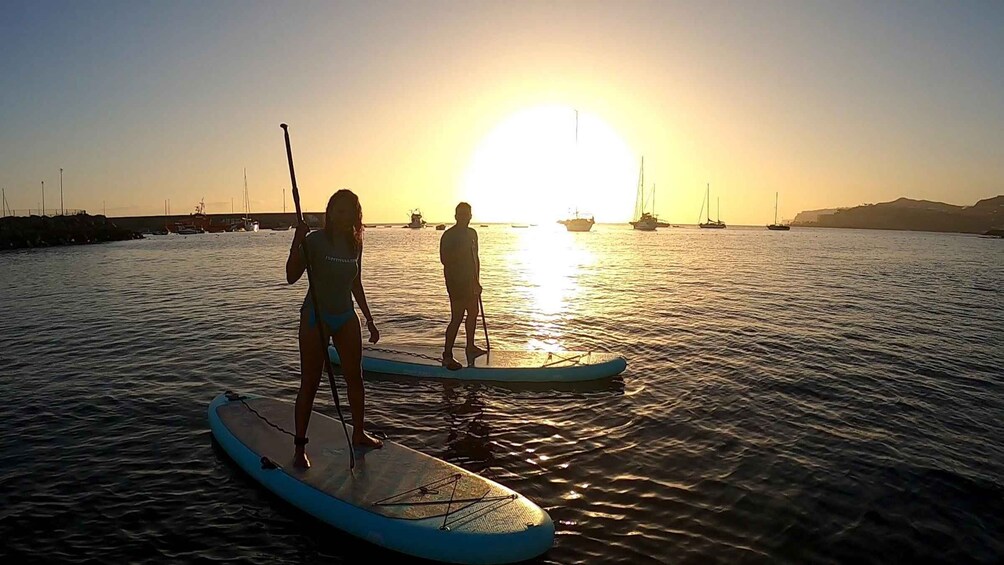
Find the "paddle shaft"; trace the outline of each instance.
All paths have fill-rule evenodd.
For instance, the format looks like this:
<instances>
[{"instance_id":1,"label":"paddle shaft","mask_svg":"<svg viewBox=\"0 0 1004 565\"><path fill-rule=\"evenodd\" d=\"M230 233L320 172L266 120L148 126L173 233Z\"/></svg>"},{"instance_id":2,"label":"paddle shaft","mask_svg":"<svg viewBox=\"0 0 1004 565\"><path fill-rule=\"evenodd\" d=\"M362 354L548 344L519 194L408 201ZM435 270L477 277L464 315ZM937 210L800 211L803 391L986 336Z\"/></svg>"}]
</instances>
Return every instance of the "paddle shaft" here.
<instances>
[{"instance_id":1,"label":"paddle shaft","mask_svg":"<svg viewBox=\"0 0 1004 565\"><path fill-rule=\"evenodd\" d=\"M323 319L319 310L319 304L316 299L314 286L310 284L311 278L311 269L306 237L302 243L304 254L304 260L308 281L308 290L314 312L314 316L317 321L318 336L321 346L321 350L331 389L332 396L335 402L337 411L345 433L350 455L350 468L354 468L355 459L351 440L341 411L339 398L327 349L327 344L322 327ZM281 127L284 131L285 143L292 187L292 193L295 205L298 222L303 223L303 219L295 175L287 124L283 123Z\"/></svg>"},{"instance_id":2,"label":"paddle shaft","mask_svg":"<svg viewBox=\"0 0 1004 565\"><path fill-rule=\"evenodd\" d=\"M490 341L488 335L487 325L486 325L484 309L482 299L479 292L479 304L481 312L482 322L486 340L486 347L489 352L490 350Z\"/></svg>"},{"instance_id":3,"label":"paddle shaft","mask_svg":"<svg viewBox=\"0 0 1004 565\"><path fill-rule=\"evenodd\" d=\"M479 290L478 296L479 304L479 309L481 314L482 322L486 340L486 349L490 351L490 342L486 323L485 319L485 315L482 298L482 294ZM476 252L472 245L471 251L476 265L477 265L479 265ZM480 270L478 266L477 281L476 281L480 288Z\"/></svg>"}]
</instances>

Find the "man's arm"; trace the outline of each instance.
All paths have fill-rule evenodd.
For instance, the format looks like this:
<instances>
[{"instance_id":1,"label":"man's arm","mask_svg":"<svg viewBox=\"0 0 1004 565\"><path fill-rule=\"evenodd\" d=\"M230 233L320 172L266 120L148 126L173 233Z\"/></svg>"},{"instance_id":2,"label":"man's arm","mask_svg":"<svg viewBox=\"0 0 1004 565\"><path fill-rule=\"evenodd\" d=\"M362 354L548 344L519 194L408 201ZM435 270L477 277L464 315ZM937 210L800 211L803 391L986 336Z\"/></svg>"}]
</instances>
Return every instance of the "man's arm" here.
<instances>
[{"instance_id":1,"label":"man's arm","mask_svg":"<svg viewBox=\"0 0 1004 565\"><path fill-rule=\"evenodd\" d=\"M472 233L473 231L472 251L474 259L475 275L475 281L477 284L477 288L481 289L480 280L480 269L479 246L478 236L477 231L471 228Z\"/></svg>"},{"instance_id":2,"label":"man's arm","mask_svg":"<svg viewBox=\"0 0 1004 565\"><path fill-rule=\"evenodd\" d=\"M442 235L440 243L440 257L442 265L447 265L454 264L456 261L457 244L455 235L447 231Z\"/></svg>"}]
</instances>

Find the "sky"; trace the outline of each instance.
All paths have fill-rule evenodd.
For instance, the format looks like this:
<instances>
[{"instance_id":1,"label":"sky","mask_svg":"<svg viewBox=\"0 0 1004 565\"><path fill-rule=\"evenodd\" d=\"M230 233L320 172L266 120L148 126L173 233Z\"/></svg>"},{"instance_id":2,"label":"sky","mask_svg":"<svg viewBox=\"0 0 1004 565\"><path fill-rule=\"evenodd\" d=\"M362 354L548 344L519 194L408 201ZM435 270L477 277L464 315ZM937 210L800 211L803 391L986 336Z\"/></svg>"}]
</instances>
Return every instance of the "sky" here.
<instances>
[{"instance_id":1,"label":"sky","mask_svg":"<svg viewBox=\"0 0 1004 565\"><path fill-rule=\"evenodd\" d=\"M455 203L471 202L476 221L553 222L578 209L602 222L627 222L635 211L643 158L645 205L665 221L696 224L709 191L713 214L729 224L761 225L773 221L776 192L779 219L790 220L798 211L889 201L903 196L966 205L1004 192L1004 3L997 1L784 2L558 1L255 2L251 1L6 1L0 23L0 181L11 209L39 208L44 183L46 209L58 208L61 167L64 207L117 216L150 215L191 213L202 200L208 213L242 212L245 168L252 213L294 209L281 123L288 123L302 209L320 212L333 191L347 187L361 197L365 223L406 222L417 207L429 222L452 222Z\"/></svg>"}]
</instances>

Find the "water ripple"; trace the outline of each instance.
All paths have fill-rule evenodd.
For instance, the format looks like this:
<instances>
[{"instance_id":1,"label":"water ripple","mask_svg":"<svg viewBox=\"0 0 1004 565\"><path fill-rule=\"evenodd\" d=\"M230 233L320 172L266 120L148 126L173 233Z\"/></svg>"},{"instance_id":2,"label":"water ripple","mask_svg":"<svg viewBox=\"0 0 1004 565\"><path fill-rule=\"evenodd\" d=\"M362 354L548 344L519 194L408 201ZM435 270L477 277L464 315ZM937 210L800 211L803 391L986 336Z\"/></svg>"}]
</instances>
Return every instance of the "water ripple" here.
<instances>
[{"instance_id":1,"label":"water ripple","mask_svg":"<svg viewBox=\"0 0 1004 565\"><path fill-rule=\"evenodd\" d=\"M556 521L557 543L539 563L668 563L999 562L1004 556L1004 348L1004 251L997 241L955 235L847 230L666 230L645 234L602 224L584 235L549 229L481 228L486 315L493 348L614 350L630 359L625 374L606 381L563 386L438 382L378 375L367 382L368 416L373 428L402 443L499 481L540 503ZM0 385L8 401L0 405L0 556L28 560L143 562L348 562L356 548L375 556L397 557L329 530L261 489L228 460L209 434L204 412L210 398L227 388L292 398L298 389L297 312L306 286L285 284L283 264L291 232L156 237L112 244L0 253ZM368 229L365 288L386 344L440 345L449 315L433 230ZM314 409L335 416L325 380Z\"/></svg>"}]
</instances>

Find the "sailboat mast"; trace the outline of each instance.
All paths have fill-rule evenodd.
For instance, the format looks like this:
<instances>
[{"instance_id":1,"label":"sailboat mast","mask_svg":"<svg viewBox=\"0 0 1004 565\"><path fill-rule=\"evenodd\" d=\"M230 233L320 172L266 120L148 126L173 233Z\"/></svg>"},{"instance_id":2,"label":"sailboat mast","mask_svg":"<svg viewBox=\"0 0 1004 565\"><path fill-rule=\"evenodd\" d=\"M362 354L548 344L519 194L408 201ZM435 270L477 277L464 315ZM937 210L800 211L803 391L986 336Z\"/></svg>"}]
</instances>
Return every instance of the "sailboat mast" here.
<instances>
[{"instance_id":1,"label":"sailboat mast","mask_svg":"<svg viewBox=\"0 0 1004 565\"><path fill-rule=\"evenodd\" d=\"M644 157L642 156L641 160L640 183L640 189L642 197L642 212L643 214L645 209L644 184Z\"/></svg>"},{"instance_id":2,"label":"sailboat mast","mask_svg":"<svg viewBox=\"0 0 1004 565\"><path fill-rule=\"evenodd\" d=\"M579 181L580 176L579 163L578 136L578 129L579 125L578 114L578 110L575 108L575 145L573 159L574 174L575 184L580 184ZM579 211L577 202L575 210L575 218L578 219ZM579 200L577 196L575 200Z\"/></svg>"},{"instance_id":3,"label":"sailboat mast","mask_svg":"<svg viewBox=\"0 0 1004 565\"><path fill-rule=\"evenodd\" d=\"M776 191L775 200L775 210L774 223L776 226L777 222L777 204L778 194Z\"/></svg>"},{"instance_id":4,"label":"sailboat mast","mask_svg":"<svg viewBox=\"0 0 1004 565\"><path fill-rule=\"evenodd\" d=\"M634 219L639 221L644 211L644 158L642 155L639 172L639 176L634 213Z\"/></svg>"}]
</instances>

